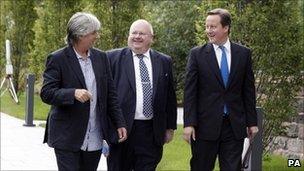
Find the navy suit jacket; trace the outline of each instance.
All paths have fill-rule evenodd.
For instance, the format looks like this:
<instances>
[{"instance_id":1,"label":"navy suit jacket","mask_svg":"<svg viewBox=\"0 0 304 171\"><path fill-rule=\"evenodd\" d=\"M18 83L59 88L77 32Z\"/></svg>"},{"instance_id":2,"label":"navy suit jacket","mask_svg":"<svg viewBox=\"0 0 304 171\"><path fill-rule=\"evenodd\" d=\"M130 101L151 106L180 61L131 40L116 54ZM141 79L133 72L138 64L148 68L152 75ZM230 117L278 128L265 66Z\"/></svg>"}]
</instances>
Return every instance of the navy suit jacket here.
<instances>
[{"instance_id":1,"label":"navy suit jacket","mask_svg":"<svg viewBox=\"0 0 304 171\"><path fill-rule=\"evenodd\" d=\"M177 109L176 100L176 96L174 88L174 84L172 70L172 62L170 57L166 55L160 53L151 49L150 53L152 66L153 78L153 132L156 143L160 145L164 144L165 130L168 129L176 129ZM133 123L135 115L136 103L136 94L135 75L132 52L129 48L124 48L120 49L116 49L108 52L108 55L111 67L113 79L117 88L119 103L122 110L123 115L126 121L128 134L129 132L130 134Z\"/></svg>"},{"instance_id":2,"label":"navy suit jacket","mask_svg":"<svg viewBox=\"0 0 304 171\"><path fill-rule=\"evenodd\" d=\"M188 61L187 68L184 95L184 126L194 126L196 131L196 138L199 138L207 140L215 140L219 137L223 118L223 107L225 103L228 108L232 129L236 138L241 139L247 136L246 127L255 126L257 125L256 105L255 94L254 77L252 69L251 51L247 48L231 42L231 67L227 87L225 88L221 75L219 67L214 50L213 45L209 43L202 46L196 47L191 50Z\"/></svg>"},{"instance_id":3,"label":"navy suit jacket","mask_svg":"<svg viewBox=\"0 0 304 171\"><path fill-rule=\"evenodd\" d=\"M43 76L44 80L40 95L43 102L52 105L48 116L44 140L51 147L75 151L79 150L83 142L87 128L89 117L90 103L89 101L82 103L75 99L74 96L75 89L86 89L86 86L83 74L77 58L72 46L68 46L50 54L47 58L46 67ZM125 122L118 104L116 89L111 75L109 63L105 53L95 48L90 48L90 57L96 81L97 95L97 118L100 119L101 123L103 138L108 140L108 120L111 120L115 127L125 127ZM114 134L117 134L116 129L115 130Z\"/></svg>"}]
</instances>

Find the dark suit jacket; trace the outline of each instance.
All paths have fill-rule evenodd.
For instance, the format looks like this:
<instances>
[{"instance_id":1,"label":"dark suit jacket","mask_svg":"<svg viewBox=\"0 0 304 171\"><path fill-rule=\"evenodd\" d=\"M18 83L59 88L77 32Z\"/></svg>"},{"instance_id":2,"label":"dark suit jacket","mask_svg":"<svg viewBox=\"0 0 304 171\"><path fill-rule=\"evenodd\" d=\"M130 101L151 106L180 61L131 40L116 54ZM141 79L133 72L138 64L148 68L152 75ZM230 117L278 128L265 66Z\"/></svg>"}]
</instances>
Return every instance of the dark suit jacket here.
<instances>
[{"instance_id":1,"label":"dark suit jacket","mask_svg":"<svg viewBox=\"0 0 304 171\"><path fill-rule=\"evenodd\" d=\"M74 96L75 89L86 89L84 77L78 60L72 46L69 46L52 53L48 56L45 71L43 75L44 80L40 95L43 102L44 102L52 106L51 107L48 117L44 141L51 147L70 150L79 150L83 142L87 127L89 118L90 101L82 103L75 99ZM104 139L108 140L109 135L107 133L109 117L115 125L115 128L120 127L125 127L125 122L118 104L117 96L110 70L109 62L105 53L97 49L92 48L90 49L91 55L90 57L96 80L97 94L97 116L101 121L102 131ZM116 134L118 132L112 132Z\"/></svg>"},{"instance_id":2,"label":"dark suit jacket","mask_svg":"<svg viewBox=\"0 0 304 171\"><path fill-rule=\"evenodd\" d=\"M231 44L231 66L227 88L225 88L221 75L219 67L212 44L209 43L202 46L196 47L191 50L187 66L186 78L184 96L184 126L194 126L196 131L196 137L207 140L215 140L219 137L223 118L223 107L225 103L228 107L231 125L236 138L239 139L243 138L247 136L246 127L257 125L255 93L254 78L252 68L251 53L248 48L232 43Z\"/></svg>"},{"instance_id":3,"label":"dark suit jacket","mask_svg":"<svg viewBox=\"0 0 304 171\"><path fill-rule=\"evenodd\" d=\"M173 77L172 70L172 62L170 57L153 50L150 51L151 58L153 77L153 112L154 110L153 119L153 133L157 144L161 145L164 143L165 131L167 129L176 129L177 110L176 105L176 97L174 87ZM123 114L127 124L127 130L130 134L135 115L136 101L136 91L135 74L132 53L129 48L121 48L123 49L118 49L108 52L108 56L110 61L111 68L114 81L117 88L119 103Z\"/></svg>"}]
</instances>

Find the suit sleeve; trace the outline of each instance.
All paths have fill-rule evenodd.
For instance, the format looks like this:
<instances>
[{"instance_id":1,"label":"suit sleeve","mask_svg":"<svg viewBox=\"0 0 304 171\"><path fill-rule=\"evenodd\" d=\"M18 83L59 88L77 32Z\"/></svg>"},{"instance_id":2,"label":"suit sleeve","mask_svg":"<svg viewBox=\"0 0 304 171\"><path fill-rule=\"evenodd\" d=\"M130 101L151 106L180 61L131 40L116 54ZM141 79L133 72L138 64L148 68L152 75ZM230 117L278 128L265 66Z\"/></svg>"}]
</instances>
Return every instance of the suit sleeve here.
<instances>
[{"instance_id":1,"label":"suit sleeve","mask_svg":"<svg viewBox=\"0 0 304 171\"><path fill-rule=\"evenodd\" d=\"M177 127L177 103L175 89L173 76L172 69L172 61L170 58L169 65L169 75L168 94L168 101L166 109L167 115L167 129L176 129Z\"/></svg>"},{"instance_id":2,"label":"suit sleeve","mask_svg":"<svg viewBox=\"0 0 304 171\"><path fill-rule=\"evenodd\" d=\"M198 87L198 67L196 59L196 57L193 52L191 49L186 68L185 82L184 95L184 127L191 126L196 126L197 124L197 97L198 91L197 93Z\"/></svg>"},{"instance_id":3,"label":"suit sleeve","mask_svg":"<svg viewBox=\"0 0 304 171\"><path fill-rule=\"evenodd\" d=\"M126 127L126 124L121 110L119 106L118 98L117 94L116 87L113 80L111 71L108 57L105 58L106 64L107 79L108 87L108 93L107 97L108 113L113 123L115 124L116 128Z\"/></svg>"},{"instance_id":4,"label":"suit sleeve","mask_svg":"<svg viewBox=\"0 0 304 171\"><path fill-rule=\"evenodd\" d=\"M255 84L253 71L252 69L252 65L251 52L252 51L248 50L248 55L246 68L246 72L243 86L243 100L245 104L246 120L246 124L248 127L253 126L257 126L257 122L256 103Z\"/></svg>"},{"instance_id":5,"label":"suit sleeve","mask_svg":"<svg viewBox=\"0 0 304 171\"><path fill-rule=\"evenodd\" d=\"M48 104L51 105L69 105L74 104L74 98L75 88L62 88L61 85L61 71L58 57L57 61L53 55L50 55L47 57L46 68L43 75L43 80L44 78L43 85L41 91L40 96L43 102Z\"/></svg>"}]
</instances>

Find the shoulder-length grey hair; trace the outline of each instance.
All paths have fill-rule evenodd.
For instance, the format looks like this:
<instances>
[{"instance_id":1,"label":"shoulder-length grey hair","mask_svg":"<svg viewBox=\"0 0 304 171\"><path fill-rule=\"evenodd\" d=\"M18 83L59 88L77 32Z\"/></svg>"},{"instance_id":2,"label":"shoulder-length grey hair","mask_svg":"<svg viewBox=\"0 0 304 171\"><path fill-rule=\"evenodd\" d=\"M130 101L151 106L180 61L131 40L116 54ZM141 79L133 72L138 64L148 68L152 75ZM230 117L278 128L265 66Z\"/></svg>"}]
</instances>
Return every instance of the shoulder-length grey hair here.
<instances>
[{"instance_id":1,"label":"shoulder-length grey hair","mask_svg":"<svg viewBox=\"0 0 304 171\"><path fill-rule=\"evenodd\" d=\"M67 25L67 30L66 43L70 45L72 45L77 42L80 36L83 36L93 32L96 31L100 30L101 26L101 24L97 17L92 14L84 12L77 12L71 17Z\"/></svg>"}]
</instances>

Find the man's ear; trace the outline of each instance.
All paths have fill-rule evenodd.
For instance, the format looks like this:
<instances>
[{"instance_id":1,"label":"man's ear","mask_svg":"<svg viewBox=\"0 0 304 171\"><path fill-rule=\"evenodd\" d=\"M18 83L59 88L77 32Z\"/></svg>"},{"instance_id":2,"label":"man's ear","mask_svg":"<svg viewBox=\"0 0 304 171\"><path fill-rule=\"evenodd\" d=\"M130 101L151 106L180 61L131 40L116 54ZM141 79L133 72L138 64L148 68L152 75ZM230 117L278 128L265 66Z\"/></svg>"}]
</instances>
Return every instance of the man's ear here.
<instances>
[{"instance_id":1,"label":"man's ear","mask_svg":"<svg viewBox=\"0 0 304 171\"><path fill-rule=\"evenodd\" d=\"M154 44L156 37L156 35L151 35L152 37L151 41L151 45Z\"/></svg>"},{"instance_id":2,"label":"man's ear","mask_svg":"<svg viewBox=\"0 0 304 171\"><path fill-rule=\"evenodd\" d=\"M226 25L224 28L227 33L229 32L229 25Z\"/></svg>"}]
</instances>

